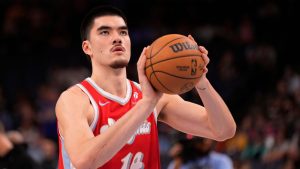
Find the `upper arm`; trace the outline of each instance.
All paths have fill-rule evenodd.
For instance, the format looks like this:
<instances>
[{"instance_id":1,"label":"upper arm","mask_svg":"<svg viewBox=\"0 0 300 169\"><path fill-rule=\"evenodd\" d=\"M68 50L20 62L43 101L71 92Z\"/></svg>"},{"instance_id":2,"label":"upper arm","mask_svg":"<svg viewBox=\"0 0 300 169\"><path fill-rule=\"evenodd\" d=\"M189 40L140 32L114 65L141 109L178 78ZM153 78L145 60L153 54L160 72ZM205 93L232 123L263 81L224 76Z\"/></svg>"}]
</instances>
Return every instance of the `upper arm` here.
<instances>
[{"instance_id":1,"label":"upper arm","mask_svg":"<svg viewBox=\"0 0 300 169\"><path fill-rule=\"evenodd\" d=\"M202 136L203 137L212 138L214 137L209 126L207 113L204 107L200 105L190 102L183 100L180 96L176 95L170 95L164 94L164 95L158 104L158 108L157 108L160 113L159 118L159 120L182 132L194 135Z\"/></svg>"},{"instance_id":2,"label":"upper arm","mask_svg":"<svg viewBox=\"0 0 300 169\"><path fill-rule=\"evenodd\" d=\"M66 149L70 151L75 148L87 139L92 138L93 134L89 127L88 118L87 113L91 108L88 97L76 86L75 86L62 93L58 100L55 108L58 124L60 134L63 136L65 143Z\"/></svg>"}]
</instances>

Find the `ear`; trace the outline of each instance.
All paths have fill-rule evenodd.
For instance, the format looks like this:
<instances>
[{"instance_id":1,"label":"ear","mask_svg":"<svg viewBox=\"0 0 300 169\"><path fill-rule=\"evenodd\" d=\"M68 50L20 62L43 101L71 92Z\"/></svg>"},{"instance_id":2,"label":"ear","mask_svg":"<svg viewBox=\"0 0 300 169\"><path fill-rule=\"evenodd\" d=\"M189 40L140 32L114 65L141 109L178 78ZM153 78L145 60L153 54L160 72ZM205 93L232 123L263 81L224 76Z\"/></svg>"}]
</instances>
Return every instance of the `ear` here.
<instances>
[{"instance_id":1,"label":"ear","mask_svg":"<svg viewBox=\"0 0 300 169\"><path fill-rule=\"evenodd\" d=\"M86 40L82 42L82 49L84 52L86 54L90 56L92 55L92 50L90 44L88 40Z\"/></svg>"}]
</instances>

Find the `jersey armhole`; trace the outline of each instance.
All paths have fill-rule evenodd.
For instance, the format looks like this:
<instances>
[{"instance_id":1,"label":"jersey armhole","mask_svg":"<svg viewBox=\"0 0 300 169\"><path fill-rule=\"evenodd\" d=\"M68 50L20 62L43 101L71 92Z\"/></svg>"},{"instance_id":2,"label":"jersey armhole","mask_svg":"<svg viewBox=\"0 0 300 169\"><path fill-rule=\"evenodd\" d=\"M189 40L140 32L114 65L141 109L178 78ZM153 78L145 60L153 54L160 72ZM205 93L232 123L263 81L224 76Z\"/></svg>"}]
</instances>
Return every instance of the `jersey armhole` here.
<instances>
[{"instance_id":1,"label":"jersey armhole","mask_svg":"<svg viewBox=\"0 0 300 169\"><path fill-rule=\"evenodd\" d=\"M95 128L98 120L99 118L99 110L95 100L94 99L85 87L81 84L77 84L78 87L89 97L90 101L92 104L94 111L94 118L90 126L90 127L93 132Z\"/></svg>"}]
</instances>

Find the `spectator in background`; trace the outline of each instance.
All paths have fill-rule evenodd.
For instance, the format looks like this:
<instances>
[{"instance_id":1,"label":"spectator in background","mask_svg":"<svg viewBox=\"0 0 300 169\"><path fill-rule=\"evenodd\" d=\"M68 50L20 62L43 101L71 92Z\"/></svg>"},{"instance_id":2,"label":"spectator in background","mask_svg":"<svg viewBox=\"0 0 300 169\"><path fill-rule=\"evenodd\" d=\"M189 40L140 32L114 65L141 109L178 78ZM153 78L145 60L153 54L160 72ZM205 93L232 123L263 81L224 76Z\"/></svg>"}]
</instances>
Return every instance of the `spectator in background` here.
<instances>
[{"instance_id":1,"label":"spectator in background","mask_svg":"<svg viewBox=\"0 0 300 169\"><path fill-rule=\"evenodd\" d=\"M224 154L214 151L214 141L210 139L197 137L193 137L192 139L186 139L180 140L172 147L170 151L170 155L175 159L169 164L168 169L233 169L233 163L229 156L225 154Z\"/></svg>"},{"instance_id":2,"label":"spectator in background","mask_svg":"<svg viewBox=\"0 0 300 169\"><path fill-rule=\"evenodd\" d=\"M7 104L6 106L7 99L6 101L3 90L1 84L0 85L0 121L4 127L5 128L8 130L12 129L14 127L14 123L15 123L14 119L13 119L11 114L6 108Z\"/></svg>"},{"instance_id":3,"label":"spectator in background","mask_svg":"<svg viewBox=\"0 0 300 169\"><path fill-rule=\"evenodd\" d=\"M38 169L39 167L37 163L33 160L27 152L27 146L24 142L22 135L19 132L15 131L5 132L3 125L2 125L0 121L0 168L3 169L19 169L23 168L30 169Z\"/></svg>"}]
</instances>

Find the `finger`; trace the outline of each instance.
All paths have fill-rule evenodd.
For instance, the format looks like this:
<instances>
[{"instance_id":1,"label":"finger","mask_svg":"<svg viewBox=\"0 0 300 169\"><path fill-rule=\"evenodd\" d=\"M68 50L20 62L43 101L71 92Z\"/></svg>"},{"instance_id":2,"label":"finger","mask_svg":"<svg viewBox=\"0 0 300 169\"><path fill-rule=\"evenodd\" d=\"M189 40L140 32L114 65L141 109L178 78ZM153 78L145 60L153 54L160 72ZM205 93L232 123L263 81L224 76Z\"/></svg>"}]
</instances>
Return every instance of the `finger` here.
<instances>
[{"instance_id":1,"label":"finger","mask_svg":"<svg viewBox=\"0 0 300 169\"><path fill-rule=\"evenodd\" d=\"M208 68L206 66L203 70L203 74L207 74L208 70Z\"/></svg>"},{"instance_id":2,"label":"finger","mask_svg":"<svg viewBox=\"0 0 300 169\"><path fill-rule=\"evenodd\" d=\"M204 61L206 67L207 64L208 66L208 64L210 61L209 57L205 54L204 53L201 55Z\"/></svg>"},{"instance_id":3,"label":"finger","mask_svg":"<svg viewBox=\"0 0 300 169\"><path fill-rule=\"evenodd\" d=\"M208 50L206 50L206 48L202 46L199 46L199 50L203 53L207 55L208 55Z\"/></svg>"},{"instance_id":4,"label":"finger","mask_svg":"<svg viewBox=\"0 0 300 169\"><path fill-rule=\"evenodd\" d=\"M189 34L188 37L190 39L194 41L196 40L192 37L193 36Z\"/></svg>"},{"instance_id":5,"label":"finger","mask_svg":"<svg viewBox=\"0 0 300 169\"><path fill-rule=\"evenodd\" d=\"M144 47L139 59L137 63L138 75L139 81L141 82L143 78L144 73L145 75L145 69L144 71L146 59L146 52L147 48L145 47Z\"/></svg>"},{"instance_id":6,"label":"finger","mask_svg":"<svg viewBox=\"0 0 300 169\"><path fill-rule=\"evenodd\" d=\"M142 52L141 53L141 54L137 63L138 69L142 63L145 63L142 61L145 61L145 55L146 47L144 47Z\"/></svg>"}]
</instances>

